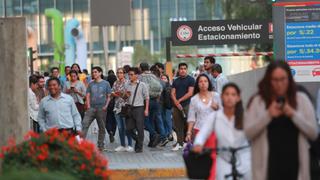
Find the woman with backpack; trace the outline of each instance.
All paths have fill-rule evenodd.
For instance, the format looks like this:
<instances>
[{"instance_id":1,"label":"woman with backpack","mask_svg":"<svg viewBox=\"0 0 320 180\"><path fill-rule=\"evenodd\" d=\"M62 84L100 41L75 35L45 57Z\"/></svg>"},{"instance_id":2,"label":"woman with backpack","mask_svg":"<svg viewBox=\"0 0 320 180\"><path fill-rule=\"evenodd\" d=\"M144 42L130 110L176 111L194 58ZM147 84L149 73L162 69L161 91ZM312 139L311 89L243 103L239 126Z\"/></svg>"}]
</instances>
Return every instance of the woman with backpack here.
<instances>
[{"instance_id":1,"label":"woman with backpack","mask_svg":"<svg viewBox=\"0 0 320 180\"><path fill-rule=\"evenodd\" d=\"M172 108L171 89L170 81L168 75L164 74L162 75L161 76L161 80L164 84L164 87L161 96L161 100L162 108L161 110L163 121L166 136L171 142L173 139L172 133L173 129L173 123L171 115L172 115Z\"/></svg>"}]
</instances>

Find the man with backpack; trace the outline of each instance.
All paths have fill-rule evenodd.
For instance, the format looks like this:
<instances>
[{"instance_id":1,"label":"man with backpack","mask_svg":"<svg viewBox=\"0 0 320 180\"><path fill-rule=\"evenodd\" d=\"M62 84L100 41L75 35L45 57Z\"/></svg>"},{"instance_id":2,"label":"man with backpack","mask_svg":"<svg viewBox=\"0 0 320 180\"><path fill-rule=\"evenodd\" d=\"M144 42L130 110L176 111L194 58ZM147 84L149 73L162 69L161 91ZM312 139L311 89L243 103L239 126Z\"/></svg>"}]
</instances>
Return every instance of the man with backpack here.
<instances>
[{"instance_id":1,"label":"man with backpack","mask_svg":"<svg viewBox=\"0 0 320 180\"><path fill-rule=\"evenodd\" d=\"M142 73L140 77L141 82L143 82L147 84L149 92L150 99L149 108L149 115L145 120L145 125L148 131L149 131L150 141L148 145L150 147L156 147L159 143L162 145L168 143L168 139L166 137L161 112L160 97L163 89L159 79L155 75L151 73L149 69L149 65L146 63L141 63L140 65L140 69Z\"/></svg>"}]
</instances>

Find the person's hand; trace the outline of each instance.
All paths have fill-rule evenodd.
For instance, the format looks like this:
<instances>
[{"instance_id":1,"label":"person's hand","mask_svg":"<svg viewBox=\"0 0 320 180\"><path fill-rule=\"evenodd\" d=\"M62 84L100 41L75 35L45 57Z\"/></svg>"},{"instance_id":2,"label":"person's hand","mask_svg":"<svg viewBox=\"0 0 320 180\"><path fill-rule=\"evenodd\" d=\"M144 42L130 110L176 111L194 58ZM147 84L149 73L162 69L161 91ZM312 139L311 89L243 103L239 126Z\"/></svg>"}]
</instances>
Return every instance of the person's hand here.
<instances>
[{"instance_id":1,"label":"person's hand","mask_svg":"<svg viewBox=\"0 0 320 180\"><path fill-rule=\"evenodd\" d=\"M279 117L282 113L283 115L283 112L279 104L280 103L275 102L277 101L272 101L271 105L269 107L268 111L271 117Z\"/></svg>"},{"instance_id":2,"label":"person's hand","mask_svg":"<svg viewBox=\"0 0 320 180\"><path fill-rule=\"evenodd\" d=\"M203 146L199 145L195 145L192 149L193 152L197 153L201 153L203 150Z\"/></svg>"},{"instance_id":3,"label":"person's hand","mask_svg":"<svg viewBox=\"0 0 320 180\"><path fill-rule=\"evenodd\" d=\"M89 103L87 103L85 107L87 111L88 110L91 108Z\"/></svg>"},{"instance_id":4,"label":"person's hand","mask_svg":"<svg viewBox=\"0 0 320 180\"><path fill-rule=\"evenodd\" d=\"M211 108L214 110L218 110L219 109L219 105L217 103L213 102L212 101Z\"/></svg>"},{"instance_id":5,"label":"person's hand","mask_svg":"<svg viewBox=\"0 0 320 180\"><path fill-rule=\"evenodd\" d=\"M105 106L101 109L105 112L107 111L107 106Z\"/></svg>"},{"instance_id":6,"label":"person's hand","mask_svg":"<svg viewBox=\"0 0 320 180\"><path fill-rule=\"evenodd\" d=\"M283 107L283 111L285 115L291 118L292 118L295 112L294 107L293 109L287 101L286 102Z\"/></svg>"},{"instance_id":7,"label":"person's hand","mask_svg":"<svg viewBox=\"0 0 320 180\"><path fill-rule=\"evenodd\" d=\"M149 111L146 109L144 112L145 117L149 116Z\"/></svg>"},{"instance_id":8,"label":"person's hand","mask_svg":"<svg viewBox=\"0 0 320 180\"><path fill-rule=\"evenodd\" d=\"M79 93L79 91L75 88L72 89L74 93Z\"/></svg>"},{"instance_id":9,"label":"person's hand","mask_svg":"<svg viewBox=\"0 0 320 180\"><path fill-rule=\"evenodd\" d=\"M192 133L190 132L188 132L185 139L186 142L191 142L192 138Z\"/></svg>"},{"instance_id":10,"label":"person's hand","mask_svg":"<svg viewBox=\"0 0 320 180\"><path fill-rule=\"evenodd\" d=\"M66 93L69 94L71 93L71 89L66 89Z\"/></svg>"}]
</instances>

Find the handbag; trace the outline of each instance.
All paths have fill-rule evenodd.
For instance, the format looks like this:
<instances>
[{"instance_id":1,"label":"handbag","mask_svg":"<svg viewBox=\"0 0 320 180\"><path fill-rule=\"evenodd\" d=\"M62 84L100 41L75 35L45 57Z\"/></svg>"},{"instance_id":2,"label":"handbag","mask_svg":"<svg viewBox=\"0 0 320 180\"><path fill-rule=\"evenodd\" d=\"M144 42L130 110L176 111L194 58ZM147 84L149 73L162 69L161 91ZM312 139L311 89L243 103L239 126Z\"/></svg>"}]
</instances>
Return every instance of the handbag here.
<instances>
[{"instance_id":1,"label":"handbag","mask_svg":"<svg viewBox=\"0 0 320 180\"><path fill-rule=\"evenodd\" d=\"M132 114L132 110L136 96L138 87L140 83L138 83L135 89L134 95L133 98L131 106L130 104L125 104L125 106L121 107L120 117L121 116L127 118L131 118Z\"/></svg>"},{"instance_id":2,"label":"handbag","mask_svg":"<svg viewBox=\"0 0 320 180\"><path fill-rule=\"evenodd\" d=\"M183 158L186 166L187 172L188 177L191 179L208 179L210 175L211 168L213 163L211 156L212 149L205 149L200 153L196 153L192 151L192 145L188 144L184 150ZM213 124L214 128L216 125L217 116L217 112L216 111L215 114Z\"/></svg>"}]
</instances>

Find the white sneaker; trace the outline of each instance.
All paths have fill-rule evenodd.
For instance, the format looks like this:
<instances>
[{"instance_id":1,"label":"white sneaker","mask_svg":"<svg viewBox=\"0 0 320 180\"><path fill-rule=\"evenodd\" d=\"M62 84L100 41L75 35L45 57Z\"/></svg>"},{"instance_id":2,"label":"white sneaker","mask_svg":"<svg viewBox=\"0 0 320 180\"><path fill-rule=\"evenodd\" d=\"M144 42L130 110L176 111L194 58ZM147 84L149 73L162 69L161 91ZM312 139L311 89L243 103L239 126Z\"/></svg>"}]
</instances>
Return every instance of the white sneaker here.
<instances>
[{"instance_id":1,"label":"white sneaker","mask_svg":"<svg viewBox=\"0 0 320 180\"><path fill-rule=\"evenodd\" d=\"M174 151L178 151L183 148L180 144L178 144L171 150Z\"/></svg>"},{"instance_id":2,"label":"white sneaker","mask_svg":"<svg viewBox=\"0 0 320 180\"><path fill-rule=\"evenodd\" d=\"M126 149L127 152L134 152L134 148L130 146L127 146Z\"/></svg>"},{"instance_id":3,"label":"white sneaker","mask_svg":"<svg viewBox=\"0 0 320 180\"><path fill-rule=\"evenodd\" d=\"M115 150L117 152L122 152L126 151L126 148L122 146L118 146Z\"/></svg>"}]
</instances>

